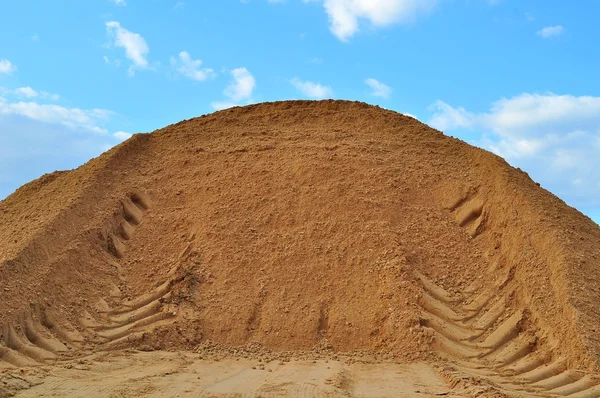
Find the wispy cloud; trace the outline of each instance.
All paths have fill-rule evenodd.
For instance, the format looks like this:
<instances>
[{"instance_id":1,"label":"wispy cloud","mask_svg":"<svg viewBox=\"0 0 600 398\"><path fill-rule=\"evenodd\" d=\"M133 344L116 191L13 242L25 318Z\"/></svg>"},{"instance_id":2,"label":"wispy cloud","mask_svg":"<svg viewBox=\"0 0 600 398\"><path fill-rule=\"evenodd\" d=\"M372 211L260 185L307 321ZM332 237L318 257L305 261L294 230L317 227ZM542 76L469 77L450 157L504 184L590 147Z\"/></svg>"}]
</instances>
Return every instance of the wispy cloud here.
<instances>
[{"instance_id":1,"label":"wispy cloud","mask_svg":"<svg viewBox=\"0 0 600 398\"><path fill-rule=\"evenodd\" d=\"M8 60L6 59L0 59L0 74L11 74L11 73L16 71L17 67Z\"/></svg>"},{"instance_id":2,"label":"wispy cloud","mask_svg":"<svg viewBox=\"0 0 600 398\"><path fill-rule=\"evenodd\" d=\"M18 96L30 98L35 97L39 96L38 95L37 91L33 90L31 87L27 86L28 87L21 87L16 89L15 92Z\"/></svg>"},{"instance_id":3,"label":"wispy cloud","mask_svg":"<svg viewBox=\"0 0 600 398\"><path fill-rule=\"evenodd\" d=\"M420 16L425 15L431 12L440 0L323 0L323 4L326 12L329 18L330 28L331 32L340 40L345 41L360 31L361 22L366 22L377 28L385 27L398 23L410 23L416 20ZM305 3L312 2L304 0Z\"/></svg>"},{"instance_id":4,"label":"wispy cloud","mask_svg":"<svg viewBox=\"0 0 600 398\"><path fill-rule=\"evenodd\" d=\"M13 96L21 98L34 98L45 99L54 101L58 101L61 97L57 94L50 93L46 91L38 91L34 89L29 86L25 86L14 89L9 89L4 87L0 87L0 94L8 97Z\"/></svg>"},{"instance_id":5,"label":"wispy cloud","mask_svg":"<svg viewBox=\"0 0 600 398\"><path fill-rule=\"evenodd\" d=\"M562 25L558 25L554 26L548 26L543 28L538 31L537 30L537 35L541 37L546 39L560 36L564 33L565 29Z\"/></svg>"},{"instance_id":6,"label":"wispy cloud","mask_svg":"<svg viewBox=\"0 0 600 398\"><path fill-rule=\"evenodd\" d=\"M98 108L86 109L43 103L43 99L59 100L60 96L40 90L36 90L28 85L14 89L0 88L0 130L7 133L0 135L0 198L4 197L26 181L35 178L49 170L74 168L130 136L121 130L111 134L107 127L115 115L112 111ZM23 167L15 173L15 167Z\"/></svg>"},{"instance_id":7,"label":"wispy cloud","mask_svg":"<svg viewBox=\"0 0 600 398\"><path fill-rule=\"evenodd\" d=\"M211 104L214 109L220 110L239 105L241 101L250 99L256 86L256 82L254 76L244 67L233 69L231 72L233 79L225 89L223 93L229 99L225 101L216 101Z\"/></svg>"},{"instance_id":8,"label":"wispy cloud","mask_svg":"<svg viewBox=\"0 0 600 398\"><path fill-rule=\"evenodd\" d=\"M376 97L389 98L392 92L391 88L385 84L373 78L369 78L364 81L372 89L371 94Z\"/></svg>"},{"instance_id":9,"label":"wispy cloud","mask_svg":"<svg viewBox=\"0 0 600 398\"><path fill-rule=\"evenodd\" d=\"M170 62L174 69L184 76L196 81L203 81L216 75L213 69L209 68L201 68L203 62L199 59L193 60L188 52L182 50L178 55L178 57L171 57Z\"/></svg>"},{"instance_id":10,"label":"wispy cloud","mask_svg":"<svg viewBox=\"0 0 600 398\"><path fill-rule=\"evenodd\" d=\"M85 110L77 108L69 108L52 104L42 104L32 101L26 101L10 102L5 99L0 97L0 115L16 115L25 117L29 119L45 123L61 125L75 130L93 132L93 133L106 134L107 130L100 126L113 114L110 110L98 109Z\"/></svg>"},{"instance_id":11,"label":"wispy cloud","mask_svg":"<svg viewBox=\"0 0 600 398\"><path fill-rule=\"evenodd\" d=\"M130 76L134 74L136 69L148 69L148 63L147 56L149 52L148 44L140 34L132 32L122 27L119 22L115 21L106 22L106 27L108 35L113 41L113 45L124 49L126 57L132 62L132 64L129 69Z\"/></svg>"},{"instance_id":12,"label":"wispy cloud","mask_svg":"<svg viewBox=\"0 0 600 398\"><path fill-rule=\"evenodd\" d=\"M113 132L113 136L119 140L122 141L124 141L130 138L132 135L133 134L122 131L118 131L114 133Z\"/></svg>"},{"instance_id":13,"label":"wispy cloud","mask_svg":"<svg viewBox=\"0 0 600 398\"><path fill-rule=\"evenodd\" d=\"M591 206L600 207L600 185L597 178L597 170L600 170L600 158L597 156L600 150L600 97L547 94L543 95L525 93L514 97L501 99L493 103L488 111L478 113L469 111L462 107L454 107L442 101L438 101L432 105L433 116L428 123L434 127L449 132L456 132L459 136L463 130L482 133L481 138L475 143L504 157L515 165L528 170L533 177L572 204L582 208Z\"/></svg>"},{"instance_id":14,"label":"wispy cloud","mask_svg":"<svg viewBox=\"0 0 600 398\"><path fill-rule=\"evenodd\" d=\"M331 87L323 85L322 84L309 81L304 81L300 79L296 77L290 80L290 81L293 86L305 96L310 98L321 99L333 96L333 91Z\"/></svg>"},{"instance_id":15,"label":"wispy cloud","mask_svg":"<svg viewBox=\"0 0 600 398\"><path fill-rule=\"evenodd\" d=\"M240 68L234 69L231 73L233 77L233 82L225 89L224 94L229 97L232 101L238 102L244 99L251 97L253 91L256 86L255 78L253 76L247 69L242 67Z\"/></svg>"},{"instance_id":16,"label":"wispy cloud","mask_svg":"<svg viewBox=\"0 0 600 398\"><path fill-rule=\"evenodd\" d=\"M215 101L211 103L211 106L217 111L231 108L237 106L239 106L239 104L234 102L228 101Z\"/></svg>"}]
</instances>

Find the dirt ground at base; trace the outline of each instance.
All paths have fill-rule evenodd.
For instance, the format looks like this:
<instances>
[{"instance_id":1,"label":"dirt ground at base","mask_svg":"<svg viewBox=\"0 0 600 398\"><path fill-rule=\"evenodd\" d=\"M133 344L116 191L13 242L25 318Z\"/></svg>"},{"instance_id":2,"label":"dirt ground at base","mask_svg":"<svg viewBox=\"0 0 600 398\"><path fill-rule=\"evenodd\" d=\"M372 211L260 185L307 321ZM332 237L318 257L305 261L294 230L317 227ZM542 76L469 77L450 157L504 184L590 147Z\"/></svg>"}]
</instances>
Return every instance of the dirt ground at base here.
<instances>
[{"instance_id":1,"label":"dirt ground at base","mask_svg":"<svg viewBox=\"0 0 600 398\"><path fill-rule=\"evenodd\" d=\"M457 397L431 366L423 363L406 364L384 363L350 363L338 360L322 359L315 360L297 359L286 361L265 361L261 359L238 358L200 359L198 354L183 352L113 352L96 354L87 358L38 369L22 369L17 372L0 373L0 382L12 387L10 392L16 397L75 397L106 398L142 396L153 397L431 397L439 396Z\"/></svg>"}]
</instances>

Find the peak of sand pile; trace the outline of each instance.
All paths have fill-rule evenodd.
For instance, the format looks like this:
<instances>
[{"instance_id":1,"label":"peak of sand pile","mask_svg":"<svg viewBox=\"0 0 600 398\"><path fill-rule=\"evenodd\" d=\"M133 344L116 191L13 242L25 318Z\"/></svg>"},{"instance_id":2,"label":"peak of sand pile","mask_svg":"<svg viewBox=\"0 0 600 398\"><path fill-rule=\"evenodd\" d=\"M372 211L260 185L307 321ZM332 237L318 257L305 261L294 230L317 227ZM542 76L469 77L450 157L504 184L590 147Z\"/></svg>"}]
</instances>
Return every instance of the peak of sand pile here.
<instances>
[{"instance_id":1,"label":"peak of sand pile","mask_svg":"<svg viewBox=\"0 0 600 398\"><path fill-rule=\"evenodd\" d=\"M361 103L341 101L295 101L263 104L231 109L175 124L149 134L139 134L76 170L52 173L26 185L0 203L0 321L3 326L0 359L13 363L40 361L80 347L141 347L191 349L208 340L232 347L254 342L275 350L305 350L326 342L335 351L386 351L408 358L431 358L431 352L460 359L494 357L489 361L506 366L534 355L544 364L563 358L565 369L597 370L600 348L600 227L540 187L525 174L494 155L447 136L407 116Z\"/></svg>"}]
</instances>

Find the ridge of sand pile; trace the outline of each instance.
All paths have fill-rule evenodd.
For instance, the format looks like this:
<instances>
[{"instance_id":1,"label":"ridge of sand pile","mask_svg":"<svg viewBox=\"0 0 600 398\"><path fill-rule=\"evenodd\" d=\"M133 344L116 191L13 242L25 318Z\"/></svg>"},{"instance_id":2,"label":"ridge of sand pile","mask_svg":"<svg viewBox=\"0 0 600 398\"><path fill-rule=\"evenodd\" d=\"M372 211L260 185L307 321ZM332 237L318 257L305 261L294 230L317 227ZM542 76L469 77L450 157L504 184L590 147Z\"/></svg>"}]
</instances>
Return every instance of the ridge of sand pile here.
<instances>
[{"instance_id":1,"label":"ridge of sand pile","mask_svg":"<svg viewBox=\"0 0 600 398\"><path fill-rule=\"evenodd\" d=\"M550 347L553 357L567 357L570 366L592 370L598 368L600 316L600 228L496 156L446 136L407 116L364 104L341 101L265 103L227 110L172 125L151 134L138 135L74 171L49 174L19 189L0 204L0 321L6 346L18 349L21 340L42 340L36 321L75 345L83 342L162 348L192 348L207 340L233 346L255 341L273 349L308 349L326 340L336 351L386 350L414 358L428 354L436 344L434 335L421 327L437 320L422 319L423 285L434 282L452 295L465 291L502 292L504 308L518 312L519 335L527 335L529 347ZM498 323L511 314L498 315Z\"/></svg>"}]
</instances>

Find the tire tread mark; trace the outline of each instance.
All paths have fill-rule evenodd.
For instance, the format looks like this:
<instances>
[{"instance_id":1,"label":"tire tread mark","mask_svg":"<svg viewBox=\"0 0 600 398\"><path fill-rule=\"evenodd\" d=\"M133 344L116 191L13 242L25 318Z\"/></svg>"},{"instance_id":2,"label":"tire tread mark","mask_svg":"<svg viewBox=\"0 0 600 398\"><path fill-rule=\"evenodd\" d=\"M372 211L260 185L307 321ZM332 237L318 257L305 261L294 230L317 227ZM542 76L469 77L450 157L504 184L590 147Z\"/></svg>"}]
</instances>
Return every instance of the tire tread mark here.
<instances>
[{"instance_id":1,"label":"tire tread mark","mask_svg":"<svg viewBox=\"0 0 600 398\"><path fill-rule=\"evenodd\" d=\"M420 273L414 273L422 286L424 292L420 297L418 303L421 308L420 326L432 332L434 339L434 346L443 356L447 356L467 373L486 378L508 391L513 391L530 396L551 396L600 397L600 382L595 377L573 369L569 369L564 358L559 358L549 362L552 353L539 346L534 334L525 333L528 310L518 307L511 311L508 302L512 302L513 290L506 290L514 274L514 268L505 268L498 271L499 276L489 288L484 288L483 283L477 281L471 284L468 293L472 298L466 300L466 305L460 305L460 297L454 296Z\"/></svg>"}]
</instances>

